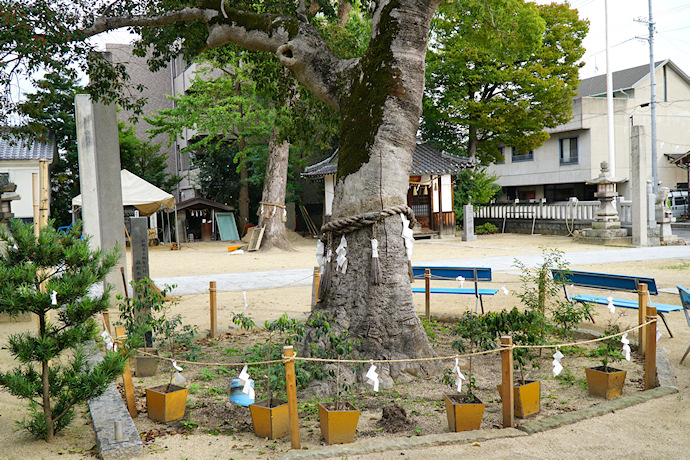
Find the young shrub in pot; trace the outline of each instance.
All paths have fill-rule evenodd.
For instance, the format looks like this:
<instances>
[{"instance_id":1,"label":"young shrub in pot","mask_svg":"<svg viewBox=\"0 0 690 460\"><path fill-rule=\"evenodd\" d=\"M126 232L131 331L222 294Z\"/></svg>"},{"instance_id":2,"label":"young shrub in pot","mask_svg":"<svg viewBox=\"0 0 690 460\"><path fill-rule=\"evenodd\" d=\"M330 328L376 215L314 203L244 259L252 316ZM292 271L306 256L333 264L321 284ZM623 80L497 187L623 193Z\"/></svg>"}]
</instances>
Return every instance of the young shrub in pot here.
<instances>
[{"instance_id":1,"label":"young shrub in pot","mask_svg":"<svg viewBox=\"0 0 690 460\"><path fill-rule=\"evenodd\" d=\"M585 369L588 385L589 393L594 396L598 396L607 399L611 399L621 396L626 376L626 371L613 368L611 364L623 360L623 355L621 349L621 342L620 335L603 340L590 356L601 357L601 365L599 366ZM609 323L604 332L604 336L614 335L620 333L620 327L614 323Z\"/></svg>"}]
</instances>

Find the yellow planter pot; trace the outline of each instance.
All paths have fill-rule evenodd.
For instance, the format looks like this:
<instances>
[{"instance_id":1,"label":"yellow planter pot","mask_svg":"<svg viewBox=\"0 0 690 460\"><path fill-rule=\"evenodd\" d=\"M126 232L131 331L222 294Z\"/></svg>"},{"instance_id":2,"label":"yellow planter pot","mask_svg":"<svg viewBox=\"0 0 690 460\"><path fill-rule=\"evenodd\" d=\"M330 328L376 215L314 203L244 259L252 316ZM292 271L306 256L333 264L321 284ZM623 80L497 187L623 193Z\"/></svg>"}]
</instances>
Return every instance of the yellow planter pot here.
<instances>
[{"instance_id":1,"label":"yellow planter pot","mask_svg":"<svg viewBox=\"0 0 690 460\"><path fill-rule=\"evenodd\" d=\"M626 375L626 371L622 371L617 369L609 368L609 372L603 372L603 366L592 368L586 368L585 371L588 384L589 393L594 396L602 397L606 399L616 398L621 396Z\"/></svg>"},{"instance_id":2,"label":"yellow planter pot","mask_svg":"<svg viewBox=\"0 0 690 460\"><path fill-rule=\"evenodd\" d=\"M514 414L516 417L523 418L536 413L540 411L540 381L528 381L522 385L514 385ZM502 385L498 385L497 387L500 397L503 398Z\"/></svg>"},{"instance_id":3,"label":"yellow planter pot","mask_svg":"<svg viewBox=\"0 0 690 460\"><path fill-rule=\"evenodd\" d=\"M176 420L184 417L188 389L174 385L166 385L146 389L146 396L148 412L148 417L153 420L159 422L166 422Z\"/></svg>"},{"instance_id":4,"label":"yellow planter pot","mask_svg":"<svg viewBox=\"0 0 690 460\"><path fill-rule=\"evenodd\" d=\"M453 432L476 430L480 428L485 408L485 404L480 402L474 403L464 403L464 395L445 395L445 401L449 430Z\"/></svg>"},{"instance_id":5,"label":"yellow planter pot","mask_svg":"<svg viewBox=\"0 0 690 460\"><path fill-rule=\"evenodd\" d=\"M353 407L350 403L344 403L346 410L335 410L334 403L324 404L326 403L319 403L319 417L322 436L328 444L338 444L349 443L353 441L356 430L360 412Z\"/></svg>"},{"instance_id":6,"label":"yellow planter pot","mask_svg":"<svg viewBox=\"0 0 690 460\"><path fill-rule=\"evenodd\" d=\"M288 406L285 401L276 399L266 400L255 403L249 406L255 433L258 437L273 439L279 438L287 434L289 430L289 425Z\"/></svg>"}]
</instances>

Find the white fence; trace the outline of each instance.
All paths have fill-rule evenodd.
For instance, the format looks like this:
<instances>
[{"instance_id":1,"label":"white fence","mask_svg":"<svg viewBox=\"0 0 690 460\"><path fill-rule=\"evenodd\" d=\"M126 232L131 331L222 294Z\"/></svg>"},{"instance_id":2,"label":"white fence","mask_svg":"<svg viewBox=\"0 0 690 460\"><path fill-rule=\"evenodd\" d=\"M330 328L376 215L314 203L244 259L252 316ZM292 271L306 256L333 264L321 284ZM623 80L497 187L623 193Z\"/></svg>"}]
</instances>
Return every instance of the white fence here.
<instances>
[{"instance_id":1,"label":"white fence","mask_svg":"<svg viewBox=\"0 0 690 460\"><path fill-rule=\"evenodd\" d=\"M479 209L475 208L474 217L482 219L499 219L503 220L514 219L577 221L593 221L600 205L600 201L580 201L576 203L569 201L545 203L537 202L496 202L478 205ZM632 213L631 202L618 199L616 203L622 225L632 223Z\"/></svg>"}]
</instances>

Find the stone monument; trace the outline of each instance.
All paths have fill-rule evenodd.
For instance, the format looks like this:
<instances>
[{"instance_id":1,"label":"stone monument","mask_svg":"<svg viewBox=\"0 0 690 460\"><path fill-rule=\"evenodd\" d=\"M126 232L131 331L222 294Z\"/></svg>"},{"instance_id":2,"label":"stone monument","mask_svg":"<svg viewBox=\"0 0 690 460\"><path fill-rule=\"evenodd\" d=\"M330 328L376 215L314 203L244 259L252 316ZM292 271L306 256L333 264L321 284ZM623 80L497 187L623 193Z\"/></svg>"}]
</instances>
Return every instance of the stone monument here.
<instances>
[{"instance_id":1,"label":"stone monument","mask_svg":"<svg viewBox=\"0 0 690 460\"><path fill-rule=\"evenodd\" d=\"M613 245L630 245L632 242L627 229L622 228L614 201L618 195L615 184L626 181L611 176L608 161L601 162L601 171L599 176L587 182L589 184L594 184L598 187L595 196L600 200L600 205L596 213L591 229L582 229L582 236L578 241L583 243Z\"/></svg>"}]
</instances>

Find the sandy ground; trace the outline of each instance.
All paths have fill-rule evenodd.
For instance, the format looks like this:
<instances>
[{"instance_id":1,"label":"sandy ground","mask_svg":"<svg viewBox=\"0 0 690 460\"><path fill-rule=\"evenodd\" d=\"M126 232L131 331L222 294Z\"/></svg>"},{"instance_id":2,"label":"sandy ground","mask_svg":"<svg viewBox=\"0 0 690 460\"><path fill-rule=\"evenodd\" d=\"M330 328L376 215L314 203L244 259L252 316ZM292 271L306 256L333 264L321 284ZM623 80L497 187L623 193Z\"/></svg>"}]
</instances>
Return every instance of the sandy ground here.
<instances>
[{"instance_id":1,"label":"sandy ground","mask_svg":"<svg viewBox=\"0 0 690 460\"><path fill-rule=\"evenodd\" d=\"M648 458L685 458L685 440L690 420L689 386L690 360L679 366L680 358L690 342L690 331L681 312L666 315L676 338L669 338L664 329L659 345L665 348L677 375L680 393L608 415L526 438L490 441L478 446L452 446L365 456L380 459L404 456L408 458L451 458L463 456L503 458L519 456L526 458L619 458L625 456ZM655 278L660 289L690 284L690 258L679 253L679 258L637 262L616 263L615 248L578 244L565 237L507 234L482 236L470 244L459 240L419 240L415 246L414 261L423 261L541 253L540 246L559 249L565 252L600 250L611 251L611 261L605 264L574 266L570 268L649 276ZM181 251L171 251L165 245L150 249L150 270L152 278L206 274L211 282L214 274L301 268L312 268L315 264L315 241L292 235L293 252L257 252L232 255L227 253L227 244L219 242L186 244ZM15 420L24 417L24 404L5 392L0 392L0 445L8 447L0 453L0 458L51 458L60 454L62 458L84 458L83 452L95 445L95 438L86 418L80 418L51 445L33 441L20 431L15 431ZM248 458L234 452L232 438L195 434L162 438L156 441L156 449L146 449L146 456L153 458ZM306 314L310 309L311 287L288 287L246 292L247 310L257 322L275 318L286 312L291 316ZM186 323L197 325L203 331L209 328L209 294L180 297L172 312L183 314ZM505 286L510 292L485 299L484 305L487 310L511 308L519 302L514 293L520 286L517 272L494 272L494 288ZM230 326L233 313L244 310L244 300L242 291L218 292L218 316L221 330ZM432 296L432 313L455 314L476 307L472 296ZM0 324L0 345L5 344L9 335L35 327L34 323ZM0 349L0 369L7 370L14 365L7 351ZM662 293L656 302L679 304L678 294ZM424 312L424 296L414 295L417 312ZM626 314L631 323L635 319L638 311L628 310ZM600 318L606 318L607 309L596 306Z\"/></svg>"}]
</instances>

